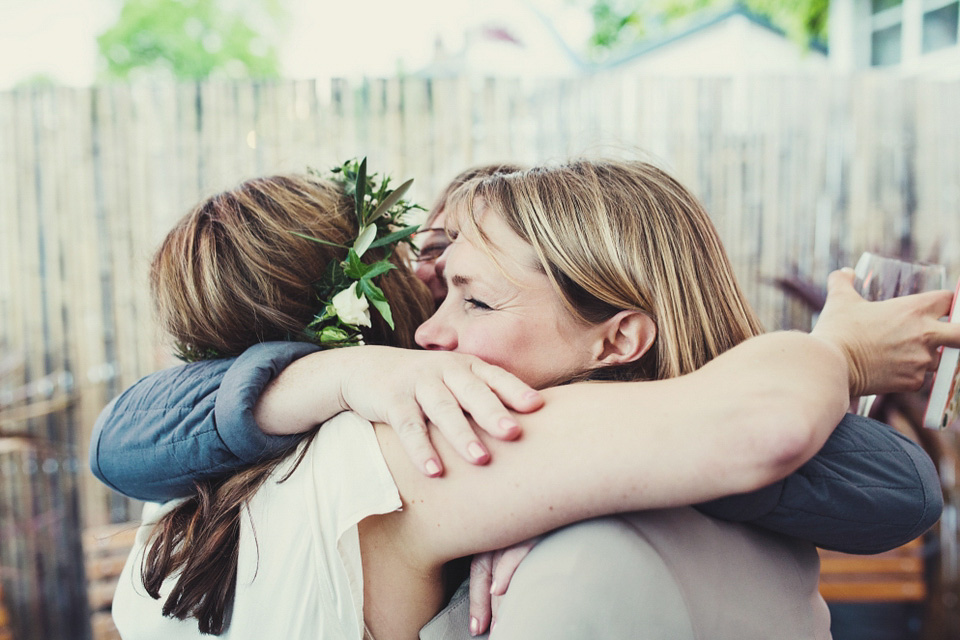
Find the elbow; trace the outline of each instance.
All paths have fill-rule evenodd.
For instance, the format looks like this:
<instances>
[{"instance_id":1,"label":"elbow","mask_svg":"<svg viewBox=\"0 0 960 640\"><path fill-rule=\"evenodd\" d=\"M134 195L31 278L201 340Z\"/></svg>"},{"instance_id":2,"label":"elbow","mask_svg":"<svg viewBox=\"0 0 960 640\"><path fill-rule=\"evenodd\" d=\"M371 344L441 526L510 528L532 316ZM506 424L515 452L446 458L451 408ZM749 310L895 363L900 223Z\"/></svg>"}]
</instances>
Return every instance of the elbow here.
<instances>
[{"instance_id":1,"label":"elbow","mask_svg":"<svg viewBox=\"0 0 960 640\"><path fill-rule=\"evenodd\" d=\"M96 421L92 432L89 450L88 464L92 473L98 480L112 489L116 489L108 480L101 463L100 448L101 441L104 436L104 427L116 403L116 399L114 399L103 409Z\"/></svg>"},{"instance_id":2,"label":"elbow","mask_svg":"<svg viewBox=\"0 0 960 640\"><path fill-rule=\"evenodd\" d=\"M804 464L816 451L819 443L815 430L809 421L804 420L799 415L776 422L776 424L766 423L763 437L759 439L759 445L757 449L757 460L759 480L758 488L782 479Z\"/></svg>"},{"instance_id":3,"label":"elbow","mask_svg":"<svg viewBox=\"0 0 960 640\"><path fill-rule=\"evenodd\" d=\"M745 421L747 425L747 441L743 447L752 454L746 457L752 467L746 476L750 478L750 485L744 490L752 491L781 480L810 460L821 448L843 415L845 406L829 406L824 403L801 402L795 399L788 402L779 394L772 393L766 395L756 402Z\"/></svg>"},{"instance_id":4,"label":"elbow","mask_svg":"<svg viewBox=\"0 0 960 640\"><path fill-rule=\"evenodd\" d=\"M741 366L735 389L726 377L716 383L716 388L731 390L718 399L718 404L726 407L733 422L740 453L733 451L730 455L739 456L748 469L739 468L751 480L743 490L750 491L779 480L798 468L818 451L846 412L849 402L846 362L841 354L816 338L797 333L779 332L747 341L742 352L750 356L746 366Z\"/></svg>"},{"instance_id":5,"label":"elbow","mask_svg":"<svg viewBox=\"0 0 960 640\"><path fill-rule=\"evenodd\" d=\"M916 524L905 542L920 536L931 528L941 517L944 507L944 497L937 469L930 457L919 447L910 442L905 448L912 461L917 473L917 481L920 488L920 499L914 501L914 508L917 512Z\"/></svg>"}]
</instances>

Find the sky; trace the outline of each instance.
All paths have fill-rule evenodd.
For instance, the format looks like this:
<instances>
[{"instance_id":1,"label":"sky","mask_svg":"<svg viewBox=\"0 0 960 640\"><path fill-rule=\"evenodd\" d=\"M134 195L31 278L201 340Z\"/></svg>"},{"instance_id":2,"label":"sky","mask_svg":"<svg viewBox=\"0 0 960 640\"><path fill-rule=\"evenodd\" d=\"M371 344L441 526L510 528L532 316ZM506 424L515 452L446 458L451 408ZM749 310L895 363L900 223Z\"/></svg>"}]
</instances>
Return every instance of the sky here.
<instances>
[{"instance_id":1,"label":"sky","mask_svg":"<svg viewBox=\"0 0 960 640\"><path fill-rule=\"evenodd\" d=\"M280 50L282 73L289 77L389 75L399 70L412 71L429 62L439 33L446 48L455 50L461 46L464 29L496 18L523 21L536 20L529 4L548 15L567 41L584 42L590 24L584 12L571 6L568 0L386 0L283 0L291 25ZM32 76L45 75L69 86L86 86L95 82L97 67L95 36L114 22L121 6L120 0L0 0L0 89L6 89ZM362 5L362 18L355 15Z\"/></svg>"}]
</instances>

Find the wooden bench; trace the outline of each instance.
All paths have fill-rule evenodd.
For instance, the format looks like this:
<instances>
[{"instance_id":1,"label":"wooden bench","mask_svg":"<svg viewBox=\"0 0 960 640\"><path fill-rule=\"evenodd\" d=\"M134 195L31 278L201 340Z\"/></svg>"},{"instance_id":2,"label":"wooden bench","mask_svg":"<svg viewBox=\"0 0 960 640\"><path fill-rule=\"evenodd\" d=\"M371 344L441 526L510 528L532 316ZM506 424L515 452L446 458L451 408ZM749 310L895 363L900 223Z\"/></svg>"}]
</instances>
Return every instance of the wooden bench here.
<instances>
[{"instance_id":1,"label":"wooden bench","mask_svg":"<svg viewBox=\"0 0 960 640\"><path fill-rule=\"evenodd\" d=\"M3 589L2 585L0 585L0 640L12 640L13 637L12 632L11 621L9 613L4 604Z\"/></svg>"},{"instance_id":2,"label":"wooden bench","mask_svg":"<svg viewBox=\"0 0 960 640\"><path fill-rule=\"evenodd\" d=\"M94 640L121 640L112 619L111 607L119 576L135 539L138 523L123 523L88 529L84 532L83 541L88 589L88 598L91 614L91 624Z\"/></svg>"},{"instance_id":3,"label":"wooden bench","mask_svg":"<svg viewBox=\"0 0 960 640\"><path fill-rule=\"evenodd\" d=\"M889 552L873 555L853 555L830 551L820 550L821 565L820 594L829 602L841 603L860 602L919 602L927 597L927 587L924 575L923 544L921 539L917 539Z\"/></svg>"}]
</instances>

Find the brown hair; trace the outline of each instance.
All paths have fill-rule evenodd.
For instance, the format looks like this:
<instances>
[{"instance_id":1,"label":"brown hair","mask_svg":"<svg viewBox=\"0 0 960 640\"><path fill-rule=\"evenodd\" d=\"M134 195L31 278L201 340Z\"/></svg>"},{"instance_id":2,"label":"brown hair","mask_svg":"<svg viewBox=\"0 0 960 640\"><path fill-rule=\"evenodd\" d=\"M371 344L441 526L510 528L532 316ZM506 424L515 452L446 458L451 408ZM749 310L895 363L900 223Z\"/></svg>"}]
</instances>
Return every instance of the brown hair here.
<instances>
[{"instance_id":1,"label":"brown hair","mask_svg":"<svg viewBox=\"0 0 960 640\"><path fill-rule=\"evenodd\" d=\"M307 176L288 175L250 179L234 189L209 197L176 224L156 252L150 270L151 287L160 326L176 340L182 351L202 353L212 350L222 356L236 356L253 344L266 341L303 339L302 331L321 307L313 285L320 278L331 261L344 259L345 250L298 237L294 232L345 245L357 236L357 223L352 199L338 183ZM378 282L390 300L405 300L392 311L397 330L392 332L377 312L370 314L373 326L363 331L366 342L414 348L413 334L422 319L432 314L432 306L412 272L394 255L390 259L400 267L381 276ZM383 255L373 248L366 254L378 260Z\"/></svg>"},{"instance_id":2,"label":"brown hair","mask_svg":"<svg viewBox=\"0 0 960 640\"><path fill-rule=\"evenodd\" d=\"M290 232L296 232L339 244L350 243L358 231L353 201L337 183L306 176L287 175L253 179L202 202L176 225L163 241L151 264L151 285L160 323L187 353L205 353L213 350L224 356L235 355L261 341L297 339L320 306L313 286L331 261L345 259L346 250L303 239ZM223 479L197 482L197 494L167 513L156 526L140 573L147 592L159 600L162 583L176 573L176 581L163 607L163 615L179 618L196 617L201 633L219 634L224 631L235 592L241 518L244 506L289 452ZM362 332L367 343L412 347L414 330L434 311L430 293L396 254L389 258L399 267L379 277L378 282L391 304L396 331L392 331L376 313L371 314L372 326ZM367 254L377 260L383 256L371 249Z\"/></svg>"},{"instance_id":3,"label":"brown hair","mask_svg":"<svg viewBox=\"0 0 960 640\"><path fill-rule=\"evenodd\" d=\"M484 238L477 218L485 208L499 214L519 236L533 247L540 263L571 313L585 323L598 323L623 310L638 310L653 318L658 330L653 347L636 362L595 370L587 377L626 380L670 378L691 372L728 349L763 330L742 292L714 225L698 200L672 177L648 163L607 160L579 160L556 166L540 167L508 175L496 175L478 180L452 195L450 206L467 210L466 222L480 239Z\"/></svg>"}]
</instances>

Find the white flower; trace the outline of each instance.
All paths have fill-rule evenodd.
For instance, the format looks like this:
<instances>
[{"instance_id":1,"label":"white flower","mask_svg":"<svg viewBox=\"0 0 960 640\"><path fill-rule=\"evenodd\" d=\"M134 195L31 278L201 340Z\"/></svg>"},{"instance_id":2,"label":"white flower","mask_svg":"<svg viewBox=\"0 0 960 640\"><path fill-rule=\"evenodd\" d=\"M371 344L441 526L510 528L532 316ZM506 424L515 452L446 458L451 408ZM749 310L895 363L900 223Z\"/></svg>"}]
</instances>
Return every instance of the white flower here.
<instances>
[{"instance_id":1,"label":"white flower","mask_svg":"<svg viewBox=\"0 0 960 640\"><path fill-rule=\"evenodd\" d=\"M338 317L345 323L356 326L371 326L369 307L369 303L365 296L357 297L357 284L355 281L350 287L335 295L331 301Z\"/></svg>"}]
</instances>

